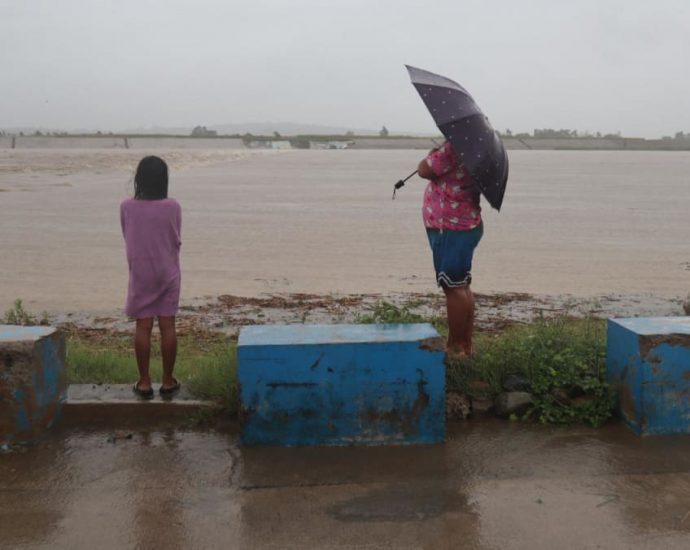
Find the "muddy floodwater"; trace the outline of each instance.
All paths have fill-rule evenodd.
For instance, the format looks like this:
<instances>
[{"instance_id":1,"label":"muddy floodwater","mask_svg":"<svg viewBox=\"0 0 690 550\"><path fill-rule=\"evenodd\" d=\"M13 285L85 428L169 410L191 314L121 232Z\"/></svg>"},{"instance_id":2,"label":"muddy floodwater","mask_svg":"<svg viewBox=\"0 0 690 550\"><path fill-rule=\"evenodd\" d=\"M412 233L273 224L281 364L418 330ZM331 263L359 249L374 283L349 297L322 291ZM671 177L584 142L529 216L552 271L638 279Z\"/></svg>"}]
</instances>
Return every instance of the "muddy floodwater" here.
<instances>
[{"instance_id":1,"label":"muddy floodwater","mask_svg":"<svg viewBox=\"0 0 690 550\"><path fill-rule=\"evenodd\" d=\"M424 183L415 177L391 200L392 183L415 167L421 151L176 151L158 151L171 165L170 193L183 204L183 300L225 294L251 296L266 292L351 293L423 292L435 291L430 255L419 213ZM497 213L484 204L485 236L476 253L473 288L480 292L521 292L585 296L610 293L684 297L690 290L690 152L510 151L511 175L502 213ZM20 296L32 310L65 311L109 310L123 306L127 275L118 211L119 201L131 194L132 172L142 152L105 150L1 150L0 157L0 304L4 309Z\"/></svg>"},{"instance_id":2,"label":"muddy floodwater","mask_svg":"<svg viewBox=\"0 0 690 550\"><path fill-rule=\"evenodd\" d=\"M618 423L599 429L550 427L493 420L477 420L450 426L446 445L374 448L245 448L239 445L235 430L210 432L132 428L124 430L62 428L41 445L21 453L0 454L0 548L218 548L517 549L686 549L690 547L690 437L640 438Z\"/></svg>"}]
</instances>

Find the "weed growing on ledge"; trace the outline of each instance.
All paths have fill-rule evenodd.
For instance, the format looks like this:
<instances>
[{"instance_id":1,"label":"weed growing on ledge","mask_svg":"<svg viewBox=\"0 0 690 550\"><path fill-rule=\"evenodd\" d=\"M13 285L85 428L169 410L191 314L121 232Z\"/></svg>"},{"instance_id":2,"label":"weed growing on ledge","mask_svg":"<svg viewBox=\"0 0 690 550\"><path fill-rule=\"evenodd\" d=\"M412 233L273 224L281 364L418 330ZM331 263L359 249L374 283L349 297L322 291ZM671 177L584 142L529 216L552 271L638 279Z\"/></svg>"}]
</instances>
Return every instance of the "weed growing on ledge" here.
<instances>
[{"instance_id":1,"label":"weed growing on ledge","mask_svg":"<svg viewBox=\"0 0 690 550\"><path fill-rule=\"evenodd\" d=\"M39 320L35 315L24 309L22 300L18 298L14 302L13 307L7 310L4 315L3 322L9 325L32 326L48 324L47 314L45 311Z\"/></svg>"},{"instance_id":2,"label":"weed growing on ledge","mask_svg":"<svg viewBox=\"0 0 690 550\"><path fill-rule=\"evenodd\" d=\"M358 315L354 318L356 323L365 324L385 324L408 323L418 323L428 321L423 316L412 312L408 307L404 306L400 307L385 301L380 301L374 307L370 313L365 315Z\"/></svg>"}]
</instances>

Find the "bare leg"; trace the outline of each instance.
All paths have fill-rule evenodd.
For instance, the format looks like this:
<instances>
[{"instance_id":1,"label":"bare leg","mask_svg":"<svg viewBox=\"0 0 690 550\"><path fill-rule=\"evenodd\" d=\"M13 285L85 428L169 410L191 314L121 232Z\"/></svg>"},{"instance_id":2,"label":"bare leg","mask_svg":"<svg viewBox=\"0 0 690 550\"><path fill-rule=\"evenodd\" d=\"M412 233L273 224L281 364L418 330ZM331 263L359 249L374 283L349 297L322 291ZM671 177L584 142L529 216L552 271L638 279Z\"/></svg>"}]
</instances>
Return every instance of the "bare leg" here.
<instances>
[{"instance_id":1,"label":"bare leg","mask_svg":"<svg viewBox=\"0 0 690 550\"><path fill-rule=\"evenodd\" d=\"M474 298L469 286L454 288L443 288L446 295L448 326L449 330L447 346L449 353L471 356L473 352L472 339L473 334L474 312Z\"/></svg>"},{"instance_id":2,"label":"bare leg","mask_svg":"<svg viewBox=\"0 0 690 550\"><path fill-rule=\"evenodd\" d=\"M173 374L177 351L177 343L175 321L175 316L167 316L165 317L159 317L158 322L161 335L161 351L163 370L162 382L161 387L165 389L175 386Z\"/></svg>"},{"instance_id":3,"label":"bare leg","mask_svg":"<svg viewBox=\"0 0 690 550\"><path fill-rule=\"evenodd\" d=\"M153 324L153 318L136 319L136 326L134 342L135 351L135 355L139 372L139 380L136 386L142 390L147 390L151 388L151 382L149 370L151 342L151 335Z\"/></svg>"},{"instance_id":4,"label":"bare leg","mask_svg":"<svg viewBox=\"0 0 690 550\"><path fill-rule=\"evenodd\" d=\"M465 331L462 337L462 345L466 354L471 357L474 353L474 348L472 343L475 314L475 302L473 294L469 285L461 289L465 294L466 310L467 314L465 326Z\"/></svg>"}]
</instances>

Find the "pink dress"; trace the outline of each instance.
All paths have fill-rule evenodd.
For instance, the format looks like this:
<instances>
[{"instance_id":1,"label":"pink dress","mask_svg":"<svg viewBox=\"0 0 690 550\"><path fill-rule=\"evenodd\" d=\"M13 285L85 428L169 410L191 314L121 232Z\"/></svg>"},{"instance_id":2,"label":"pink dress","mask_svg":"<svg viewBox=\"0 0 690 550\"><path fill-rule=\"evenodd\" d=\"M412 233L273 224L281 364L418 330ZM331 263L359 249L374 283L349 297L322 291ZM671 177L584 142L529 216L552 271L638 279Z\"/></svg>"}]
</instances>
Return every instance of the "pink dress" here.
<instances>
[{"instance_id":1,"label":"pink dress","mask_svg":"<svg viewBox=\"0 0 690 550\"><path fill-rule=\"evenodd\" d=\"M430 153L426 158L426 162L437 177L428 183L425 191L423 205L423 216L425 227L429 229L460 231L465 231L473 229L481 224L480 194L473 185L471 178L459 161L450 144L446 142L441 148Z\"/></svg>"},{"instance_id":2,"label":"pink dress","mask_svg":"<svg viewBox=\"0 0 690 550\"><path fill-rule=\"evenodd\" d=\"M125 313L130 317L139 319L162 316L173 316L177 313L179 302L181 277L179 256L181 243L181 207L176 200L168 198L159 200L148 200L126 199L120 205L121 226L126 246L126 254L129 267L129 282Z\"/></svg>"}]
</instances>

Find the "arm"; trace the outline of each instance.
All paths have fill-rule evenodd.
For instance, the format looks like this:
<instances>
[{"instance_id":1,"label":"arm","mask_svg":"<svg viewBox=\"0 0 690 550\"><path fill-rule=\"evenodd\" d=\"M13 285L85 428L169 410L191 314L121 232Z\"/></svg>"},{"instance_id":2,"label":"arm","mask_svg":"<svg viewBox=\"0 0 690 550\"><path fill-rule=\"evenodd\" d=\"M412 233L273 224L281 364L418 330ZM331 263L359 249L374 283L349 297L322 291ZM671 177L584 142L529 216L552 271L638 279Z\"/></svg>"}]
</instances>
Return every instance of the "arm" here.
<instances>
[{"instance_id":1,"label":"arm","mask_svg":"<svg viewBox=\"0 0 690 550\"><path fill-rule=\"evenodd\" d=\"M446 174L455 168L458 162L456 157L449 143L447 142L440 147L431 151L418 165L418 175L425 179L434 180Z\"/></svg>"},{"instance_id":2,"label":"arm","mask_svg":"<svg viewBox=\"0 0 690 550\"><path fill-rule=\"evenodd\" d=\"M418 166L417 171L418 175L422 178L426 179L431 180L435 179L437 177L432 170L428 163L426 158L421 160Z\"/></svg>"},{"instance_id":3,"label":"arm","mask_svg":"<svg viewBox=\"0 0 690 550\"><path fill-rule=\"evenodd\" d=\"M120 219L122 234L124 238L125 235L125 220L123 204L121 204L120 207Z\"/></svg>"},{"instance_id":4,"label":"arm","mask_svg":"<svg viewBox=\"0 0 690 550\"><path fill-rule=\"evenodd\" d=\"M180 248L182 243L181 244L182 228L182 215L181 206L177 202L176 217L176 225L178 240L178 248Z\"/></svg>"}]
</instances>

